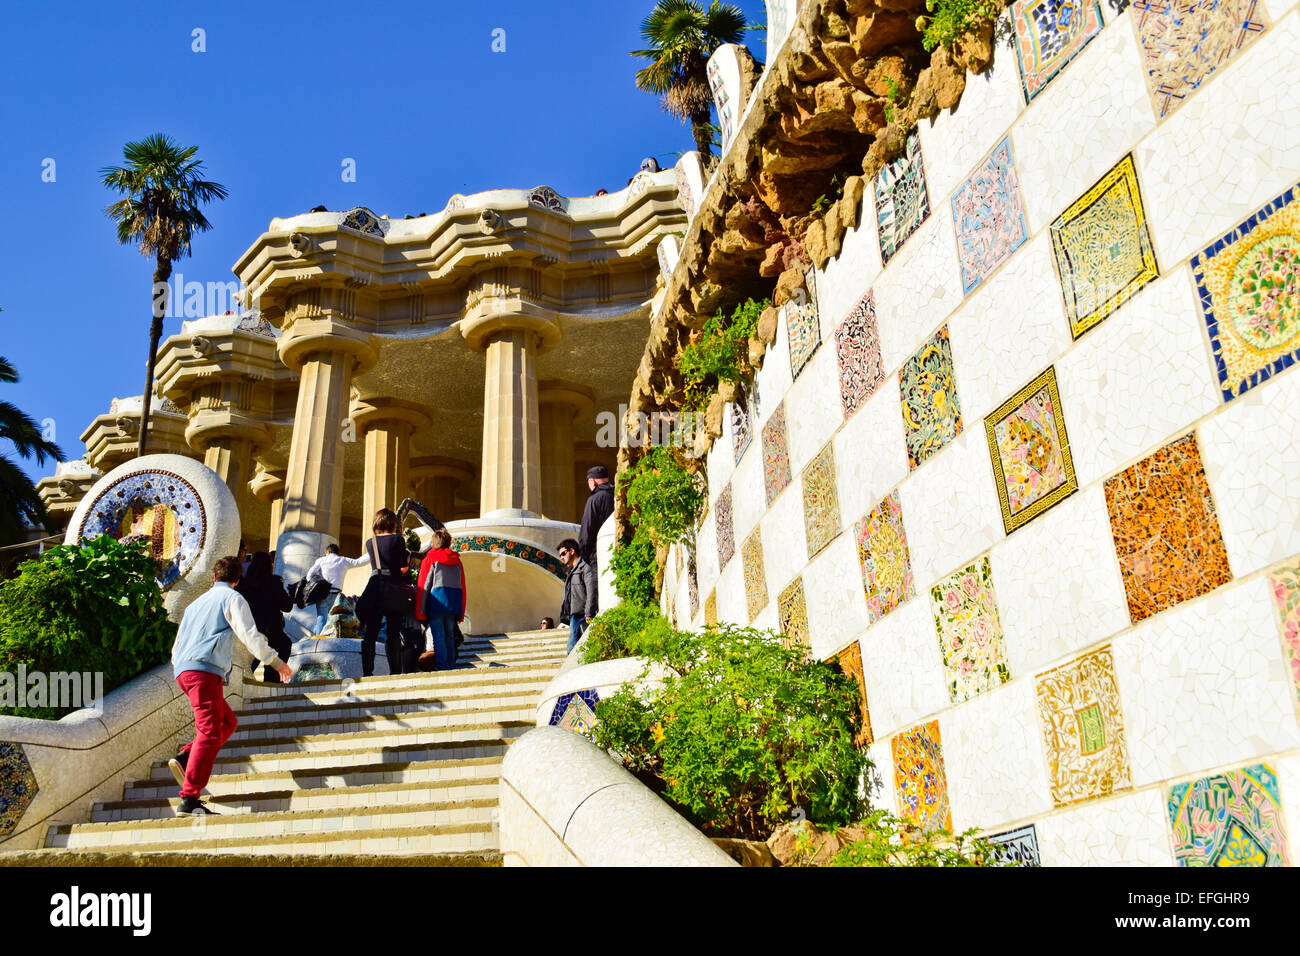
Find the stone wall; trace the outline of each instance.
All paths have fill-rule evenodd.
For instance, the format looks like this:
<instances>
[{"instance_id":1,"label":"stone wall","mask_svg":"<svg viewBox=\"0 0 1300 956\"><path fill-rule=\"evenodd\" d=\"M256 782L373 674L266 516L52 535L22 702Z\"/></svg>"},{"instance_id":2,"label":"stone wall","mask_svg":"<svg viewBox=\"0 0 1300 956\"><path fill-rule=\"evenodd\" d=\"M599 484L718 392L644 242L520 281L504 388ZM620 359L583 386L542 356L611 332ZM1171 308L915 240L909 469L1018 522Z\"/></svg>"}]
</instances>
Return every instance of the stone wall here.
<instances>
[{"instance_id":1,"label":"stone wall","mask_svg":"<svg viewBox=\"0 0 1300 956\"><path fill-rule=\"evenodd\" d=\"M1076 6L1068 23L1021 0L1005 10L985 73L965 79L959 106L919 125L898 159L845 194L853 208L823 256L792 249L775 226L747 259L751 289L761 263L776 255L787 273L811 258L808 307L785 304L757 350L761 365L747 407L728 406L706 457L709 499L691 563L682 548L668 555L663 606L682 627L720 620L784 630L860 674L881 786L874 801L922 824L996 833L1045 865L1293 862L1300 825L1300 378L1291 368L1300 351L1300 14L1293 0L1180 4L1178 23L1157 3ZM632 402L672 404L672 362L691 329L674 323L717 302L701 221L693 221ZM770 119L751 111L711 189L721 219L740 194L725 174ZM805 7L784 52L759 85L767 98L794 54L813 56L829 41L806 36L821 15Z\"/></svg>"}]
</instances>

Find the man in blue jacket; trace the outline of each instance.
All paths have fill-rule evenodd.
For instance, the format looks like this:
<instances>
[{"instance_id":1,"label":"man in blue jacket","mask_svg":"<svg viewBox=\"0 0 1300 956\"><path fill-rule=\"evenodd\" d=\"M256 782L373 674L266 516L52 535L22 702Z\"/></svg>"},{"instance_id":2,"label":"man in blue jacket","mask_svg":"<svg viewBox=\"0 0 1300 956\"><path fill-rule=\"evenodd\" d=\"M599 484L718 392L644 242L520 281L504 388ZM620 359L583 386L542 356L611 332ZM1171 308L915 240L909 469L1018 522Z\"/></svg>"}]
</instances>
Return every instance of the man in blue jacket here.
<instances>
[{"instance_id":1,"label":"man in blue jacket","mask_svg":"<svg viewBox=\"0 0 1300 956\"><path fill-rule=\"evenodd\" d=\"M257 629L245 598L232 588L240 580L242 568L238 556L219 558L214 568L214 586L185 610L170 657L176 679L193 707L196 735L168 765L181 787L177 816L206 815L214 813L198 797L208 782L217 755L237 727L236 717L224 698L223 687L232 669L234 640L237 636L251 654L288 683L293 674Z\"/></svg>"}]
</instances>

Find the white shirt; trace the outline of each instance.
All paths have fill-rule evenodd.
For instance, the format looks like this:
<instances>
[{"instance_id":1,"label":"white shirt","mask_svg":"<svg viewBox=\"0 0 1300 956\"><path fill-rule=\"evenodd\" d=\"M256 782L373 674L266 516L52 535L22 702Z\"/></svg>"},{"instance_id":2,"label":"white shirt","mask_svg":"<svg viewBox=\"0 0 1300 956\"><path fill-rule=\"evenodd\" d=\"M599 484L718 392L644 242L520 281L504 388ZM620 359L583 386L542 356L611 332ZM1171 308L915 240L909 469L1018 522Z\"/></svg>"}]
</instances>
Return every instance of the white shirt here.
<instances>
[{"instance_id":1,"label":"white shirt","mask_svg":"<svg viewBox=\"0 0 1300 956\"><path fill-rule=\"evenodd\" d=\"M309 570L307 578L319 577L324 579L335 589L341 589L346 572L351 568L369 563L369 558L365 555L352 559L346 558L339 554L327 553L316 560Z\"/></svg>"}]
</instances>

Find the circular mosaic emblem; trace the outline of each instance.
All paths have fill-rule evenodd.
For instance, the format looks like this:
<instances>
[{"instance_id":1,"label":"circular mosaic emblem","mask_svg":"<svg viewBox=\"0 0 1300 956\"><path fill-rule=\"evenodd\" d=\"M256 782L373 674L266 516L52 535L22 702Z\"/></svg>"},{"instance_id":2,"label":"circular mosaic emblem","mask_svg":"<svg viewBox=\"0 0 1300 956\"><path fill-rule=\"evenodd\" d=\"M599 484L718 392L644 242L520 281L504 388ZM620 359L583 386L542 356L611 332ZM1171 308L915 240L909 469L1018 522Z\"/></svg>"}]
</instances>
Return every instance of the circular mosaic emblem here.
<instances>
[{"instance_id":1,"label":"circular mosaic emblem","mask_svg":"<svg viewBox=\"0 0 1300 956\"><path fill-rule=\"evenodd\" d=\"M1241 255L1234 267L1229 286L1232 326L1240 338L1249 346L1260 351L1267 351L1288 345L1300 337L1300 238L1283 233L1264 236Z\"/></svg>"},{"instance_id":2,"label":"circular mosaic emblem","mask_svg":"<svg viewBox=\"0 0 1300 956\"><path fill-rule=\"evenodd\" d=\"M165 591L188 571L201 551L205 537L205 514L200 496L190 483L174 474L162 471L145 471L128 475L104 489L90 505L77 532L80 540L107 534L118 540L133 538L146 542L156 563L158 583Z\"/></svg>"}]
</instances>

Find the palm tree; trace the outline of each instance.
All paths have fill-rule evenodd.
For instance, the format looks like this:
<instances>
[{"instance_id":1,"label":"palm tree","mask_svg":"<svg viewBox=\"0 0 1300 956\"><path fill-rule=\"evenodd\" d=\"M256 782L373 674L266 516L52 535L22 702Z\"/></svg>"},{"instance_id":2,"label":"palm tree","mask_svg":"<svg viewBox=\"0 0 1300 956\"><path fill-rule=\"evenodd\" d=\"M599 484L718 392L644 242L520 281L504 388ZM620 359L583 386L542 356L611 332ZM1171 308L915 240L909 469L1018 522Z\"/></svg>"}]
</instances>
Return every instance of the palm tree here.
<instances>
[{"instance_id":1,"label":"palm tree","mask_svg":"<svg viewBox=\"0 0 1300 956\"><path fill-rule=\"evenodd\" d=\"M25 541L27 528L40 523L50 530L44 505L30 479L7 454L0 453L0 546ZM48 457L58 462L64 455L57 445L45 439L39 426L32 418L9 402L0 402L0 440L9 440L20 458L35 458L37 464L43 465ZM13 383L19 380L16 368L6 359L0 356L0 383Z\"/></svg>"},{"instance_id":2,"label":"palm tree","mask_svg":"<svg viewBox=\"0 0 1300 956\"><path fill-rule=\"evenodd\" d=\"M139 245L141 254L155 256L153 308L143 405L137 454L145 454L156 357L167 305L167 283L172 271L172 263L191 253L192 234L212 228L201 209L201 204L228 196L225 186L199 178L203 174L202 161L193 159L198 147L182 148L166 135L155 134L137 142L127 142L123 149L126 166L101 168L102 183L125 197L107 207L106 214L115 223L118 242Z\"/></svg>"},{"instance_id":3,"label":"palm tree","mask_svg":"<svg viewBox=\"0 0 1300 956\"><path fill-rule=\"evenodd\" d=\"M708 57L722 44L739 42L746 28L744 15L738 7L712 0L706 11L698 0L659 0L650 14L642 23L640 32L650 48L630 53L652 61L636 73L636 84L640 89L660 96L664 110L691 122L694 139L702 160L711 158L712 128L710 124L711 93L706 72Z\"/></svg>"}]
</instances>

